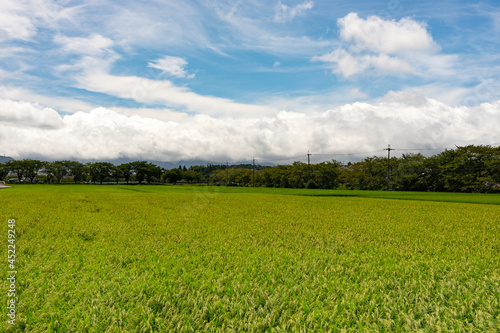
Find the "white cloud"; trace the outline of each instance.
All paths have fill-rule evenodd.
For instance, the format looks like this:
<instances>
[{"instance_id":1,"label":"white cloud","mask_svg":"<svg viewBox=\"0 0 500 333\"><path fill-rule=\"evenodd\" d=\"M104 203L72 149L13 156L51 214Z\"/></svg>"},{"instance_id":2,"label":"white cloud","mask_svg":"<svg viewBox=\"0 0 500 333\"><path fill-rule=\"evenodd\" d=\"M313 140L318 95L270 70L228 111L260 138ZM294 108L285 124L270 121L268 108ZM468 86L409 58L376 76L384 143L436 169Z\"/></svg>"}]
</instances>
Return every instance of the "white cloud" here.
<instances>
[{"instance_id":1,"label":"white cloud","mask_svg":"<svg viewBox=\"0 0 500 333\"><path fill-rule=\"evenodd\" d=\"M269 19L269 9L268 2L241 2L236 6L231 3L224 5L217 6L215 10L217 14L217 18L220 22L217 29L221 31L221 49L226 50L240 49L249 50L253 52L266 52L270 54L287 57L292 57L297 55L314 54L317 50L321 50L326 47L336 44L336 42L323 39L315 39L296 31L293 25L288 25L276 24L273 18ZM309 1L295 7L291 8L287 6L286 14L283 19L290 18L291 11L295 17L313 5L313 1Z\"/></svg>"},{"instance_id":2,"label":"white cloud","mask_svg":"<svg viewBox=\"0 0 500 333\"><path fill-rule=\"evenodd\" d=\"M291 20L297 16L303 15L306 11L314 7L314 1L308 1L297 5L293 7L288 6L284 4L279 0L275 8L275 13L274 20L277 22L285 22Z\"/></svg>"},{"instance_id":3,"label":"white cloud","mask_svg":"<svg viewBox=\"0 0 500 333\"><path fill-rule=\"evenodd\" d=\"M394 148L433 147L451 147L473 143L480 144L494 144L500 142L498 131L500 124L500 102L482 104L476 107L452 107L416 93L407 92L391 92L377 103L360 103L348 104L326 111L310 114L283 111L275 115L261 118L216 118L206 115L181 115L175 120L162 120L136 115L126 115L100 107L88 113L78 112L61 118L52 110L25 103L2 101L0 129L0 145L3 149L2 154L11 155L16 158L22 158L35 156L46 159L112 159L126 157L133 159L166 160L176 160L188 158L199 158L213 161L230 160L246 160L254 156L264 159L303 155L309 150L313 153L352 153L380 151L380 155L385 154L382 150L389 142ZM161 110L153 110L149 116L154 116ZM345 157L332 155L331 158L343 159Z\"/></svg>"},{"instance_id":4,"label":"white cloud","mask_svg":"<svg viewBox=\"0 0 500 333\"><path fill-rule=\"evenodd\" d=\"M5 0L0 3L0 41L5 40L29 40L36 32L36 27L29 17L22 15L23 6L18 1L10 0Z\"/></svg>"},{"instance_id":5,"label":"white cloud","mask_svg":"<svg viewBox=\"0 0 500 333\"><path fill-rule=\"evenodd\" d=\"M82 57L70 65L59 65L58 70L64 74L66 78L71 78L75 81L74 86L88 91L102 93L115 97L132 100L136 102L148 104L160 104L168 108L176 108L182 111L201 113L220 116L227 115L236 117L247 116L262 116L275 113L275 109L265 106L238 103L229 99L211 96L200 95L183 86L176 86L171 80L157 80L134 76L124 76L109 74L115 61L119 58L118 54L110 49L103 53L99 51L112 45L112 42L97 36L86 39L82 38L75 39L59 38L64 47L71 51L76 50L75 46L87 43L91 40L97 38L100 42L98 46L90 51L82 53ZM165 57L153 63L149 62L149 67L161 69L177 77L185 75L188 79L193 77L185 71L184 66L188 63L184 59L176 57Z\"/></svg>"},{"instance_id":6,"label":"white cloud","mask_svg":"<svg viewBox=\"0 0 500 333\"><path fill-rule=\"evenodd\" d=\"M342 75L347 78L366 70L367 62L362 62L355 56L354 56L343 49L338 49L330 53L312 58L313 61L319 61L327 63L332 65L332 69L334 73Z\"/></svg>"},{"instance_id":7,"label":"white cloud","mask_svg":"<svg viewBox=\"0 0 500 333\"><path fill-rule=\"evenodd\" d=\"M214 22L214 17L207 12L199 2L172 0L174 1L163 1L152 6L146 6L141 2L129 1L125 3L105 3L101 5L100 11L112 14L112 19L106 20L98 19L95 23L121 47L132 50L139 48L153 50L161 50L194 46L198 48L217 50L218 46L218 40L209 34L211 25L216 25L220 22Z\"/></svg>"},{"instance_id":8,"label":"white cloud","mask_svg":"<svg viewBox=\"0 0 500 333\"><path fill-rule=\"evenodd\" d=\"M11 58L17 56L18 54L31 52L31 50L27 48L14 46L15 47L2 47L0 50L0 59L5 58Z\"/></svg>"},{"instance_id":9,"label":"white cloud","mask_svg":"<svg viewBox=\"0 0 500 333\"><path fill-rule=\"evenodd\" d=\"M80 55L82 57L79 58L71 64L63 64L56 67L56 71L64 73L64 77L68 78L68 72L73 72L73 75L80 76L86 73L104 71L110 71L114 62L120 58L120 55L113 50L114 42L108 38L98 34L94 34L88 37L70 37L59 35L54 38L54 42L61 45L63 51L70 54Z\"/></svg>"},{"instance_id":10,"label":"white cloud","mask_svg":"<svg viewBox=\"0 0 500 333\"><path fill-rule=\"evenodd\" d=\"M0 122L8 126L23 128L41 128L45 129L47 128L51 129L60 127L62 124L62 120L58 113L54 110L49 108L45 108L38 105L27 102L16 102L16 101L0 99Z\"/></svg>"},{"instance_id":11,"label":"white cloud","mask_svg":"<svg viewBox=\"0 0 500 333\"><path fill-rule=\"evenodd\" d=\"M88 55L97 56L101 55L105 52L111 52L112 47L114 46L114 42L110 39L103 36L99 34L94 34L89 37L69 37L61 35L56 36L54 39L55 42L62 45L62 50L69 53L78 54L84 54Z\"/></svg>"},{"instance_id":12,"label":"white cloud","mask_svg":"<svg viewBox=\"0 0 500 333\"><path fill-rule=\"evenodd\" d=\"M430 98L435 99L452 106L458 106L475 107L487 102L498 100L500 96L499 90L500 86L500 82L491 79L479 78L477 79L480 81L468 87L460 87L453 83L448 83L436 82L429 84L405 89L404 92L410 92L416 94L427 96Z\"/></svg>"},{"instance_id":13,"label":"white cloud","mask_svg":"<svg viewBox=\"0 0 500 333\"><path fill-rule=\"evenodd\" d=\"M413 72L412 66L402 59L389 56L385 54L371 55L354 55L342 49L337 49L334 52L313 58L312 61L320 61L330 63L334 73L339 74L347 78L362 73L376 71L385 74L394 74L409 73Z\"/></svg>"},{"instance_id":14,"label":"white cloud","mask_svg":"<svg viewBox=\"0 0 500 333\"><path fill-rule=\"evenodd\" d=\"M413 20L408 18L403 18L399 21L392 20L388 21L376 16L370 16L366 19L362 19L355 13L351 13L337 21L340 28L340 35L343 40L347 42L353 42L355 48L369 51L377 53L392 54L419 51L431 51L437 49L437 46L428 32L425 24Z\"/></svg>"},{"instance_id":15,"label":"white cloud","mask_svg":"<svg viewBox=\"0 0 500 333\"><path fill-rule=\"evenodd\" d=\"M59 112L70 113L74 113L80 111L88 112L96 107L95 105L72 98L59 96L53 97L38 94L28 89L15 87L0 86L0 99L7 99L15 101L23 101L38 105L49 105Z\"/></svg>"},{"instance_id":16,"label":"white cloud","mask_svg":"<svg viewBox=\"0 0 500 333\"><path fill-rule=\"evenodd\" d=\"M187 61L183 58L171 56L165 56L162 58L148 63L148 67L155 68L160 70L164 73L170 76L182 78L192 78L196 75L192 74L188 74L186 70L185 71L185 66L187 66Z\"/></svg>"},{"instance_id":17,"label":"white cloud","mask_svg":"<svg viewBox=\"0 0 500 333\"><path fill-rule=\"evenodd\" d=\"M110 107L106 109L108 109L122 115L129 117L135 116L139 116L143 118L149 118L159 120L165 122L171 122L169 121L178 122L182 122L186 121L191 117L189 114L168 109L164 108L137 108L115 107Z\"/></svg>"},{"instance_id":18,"label":"white cloud","mask_svg":"<svg viewBox=\"0 0 500 333\"><path fill-rule=\"evenodd\" d=\"M422 76L443 77L450 76L456 73L455 67L458 61L458 57L454 55L446 55L438 54L439 48L428 31L425 24L408 18L404 18L398 21L393 20L389 21L376 16L370 16L366 19L362 19L355 13L351 13L337 21L340 28L340 38L344 43L344 47L339 47L335 51L319 56L313 57L312 60L324 62L336 74L348 78L358 75L405 75L410 74Z\"/></svg>"},{"instance_id":19,"label":"white cloud","mask_svg":"<svg viewBox=\"0 0 500 333\"><path fill-rule=\"evenodd\" d=\"M353 97L353 98L360 99L367 99L369 96L365 93L359 90L359 88L354 88L349 91L349 95Z\"/></svg>"},{"instance_id":20,"label":"white cloud","mask_svg":"<svg viewBox=\"0 0 500 333\"><path fill-rule=\"evenodd\" d=\"M2 0L0 3L0 41L9 40L18 40L31 41L38 32L39 27L50 28L55 28L60 21L72 21L77 13L77 7L63 7L51 0L44 1L42 0L27 0L23 1L11 0Z\"/></svg>"},{"instance_id":21,"label":"white cloud","mask_svg":"<svg viewBox=\"0 0 500 333\"><path fill-rule=\"evenodd\" d=\"M181 87L175 86L170 80L155 80L132 76L119 76L113 75L103 72L91 72L79 77L78 78L78 86L89 91L99 92L114 96L133 100L141 103L156 104L162 104L168 107L174 107L183 109L189 112L203 113L218 116L226 115L235 117L248 116L262 116L275 113L275 109L265 106L238 103L228 99L210 96L206 96L195 93L185 87Z\"/></svg>"}]
</instances>

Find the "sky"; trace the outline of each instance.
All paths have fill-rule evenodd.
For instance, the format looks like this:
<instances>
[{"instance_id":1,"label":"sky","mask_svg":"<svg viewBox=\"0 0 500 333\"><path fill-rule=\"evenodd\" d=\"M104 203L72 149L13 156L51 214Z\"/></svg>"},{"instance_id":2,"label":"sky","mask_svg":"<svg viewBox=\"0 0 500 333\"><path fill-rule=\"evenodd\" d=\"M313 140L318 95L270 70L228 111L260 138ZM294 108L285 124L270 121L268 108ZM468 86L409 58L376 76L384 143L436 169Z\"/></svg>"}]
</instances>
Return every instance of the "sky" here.
<instances>
[{"instance_id":1,"label":"sky","mask_svg":"<svg viewBox=\"0 0 500 333\"><path fill-rule=\"evenodd\" d=\"M173 0L143 1L1 0L0 5L0 154L18 159L35 158L49 161L66 159L86 161L125 159L167 161L198 159L214 162L251 161L289 163L295 160L306 161L308 151L314 160L353 160L375 155L384 156L387 145L397 149L394 154L422 152L427 155L469 144L500 145L500 6L497 1L413 1L399 0L377 1L279 0Z\"/></svg>"}]
</instances>

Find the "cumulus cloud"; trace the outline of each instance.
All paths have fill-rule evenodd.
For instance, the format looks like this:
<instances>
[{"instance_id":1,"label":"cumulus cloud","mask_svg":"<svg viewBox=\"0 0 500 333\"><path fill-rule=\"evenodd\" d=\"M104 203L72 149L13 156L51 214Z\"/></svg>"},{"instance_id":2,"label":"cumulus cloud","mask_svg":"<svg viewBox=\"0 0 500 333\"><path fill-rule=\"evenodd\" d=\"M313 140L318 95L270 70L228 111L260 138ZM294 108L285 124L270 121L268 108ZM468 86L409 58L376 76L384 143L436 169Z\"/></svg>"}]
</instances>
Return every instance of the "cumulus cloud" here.
<instances>
[{"instance_id":1,"label":"cumulus cloud","mask_svg":"<svg viewBox=\"0 0 500 333\"><path fill-rule=\"evenodd\" d=\"M437 54L439 48L428 31L426 24L408 18L404 18L398 21L392 20L385 20L376 16L370 16L365 19L361 18L355 13L351 13L337 21L340 31L340 38L344 43L344 47L340 47L334 51L320 56L313 57L312 60L326 63L335 74L348 78L358 75L403 75L407 74L424 75L430 74L444 76L454 74L453 67L457 60L457 56Z\"/></svg>"},{"instance_id":2,"label":"cumulus cloud","mask_svg":"<svg viewBox=\"0 0 500 333\"><path fill-rule=\"evenodd\" d=\"M376 16L370 16L366 19L360 18L357 13L351 13L337 21L340 28L340 36L344 41L353 43L355 48L366 50L378 53L392 54L413 51L428 51L438 48L432 37L428 32L426 25L408 18L403 18L399 21L392 20L388 21Z\"/></svg>"},{"instance_id":3,"label":"cumulus cloud","mask_svg":"<svg viewBox=\"0 0 500 333\"><path fill-rule=\"evenodd\" d=\"M291 20L297 16L303 15L306 11L314 7L314 2L310 1L304 2L292 7L288 6L284 4L279 0L275 8L275 12L274 21L279 22L285 22Z\"/></svg>"},{"instance_id":4,"label":"cumulus cloud","mask_svg":"<svg viewBox=\"0 0 500 333\"><path fill-rule=\"evenodd\" d=\"M365 93L359 90L359 88L354 88L349 91L349 95L355 98L360 99L367 99L369 96Z\"/></svg>"},{"instance_id":5,"label":"cumulus cloud","mask_svg":"<svg viewBox=\"0 0 500 333\"><path fill-rule=\"evenodd\" d=\"M182 115L174 120L154 119L155 111L148 116L128 115L104 108L97 108L88 113L80 112L60 117L54 111L28 103L2 101L0 129L0 144L3 149L2 153L17 158L36 157L47 159L59 159L106 160L120 158L157 160L174 160L196 158L217 161L228 159L235 161L247 160L254 156L263 160L291 156L304 155L308 150L316 154L334 152L345 154L372 151L381 151L389 142L394 147L414 148L445 147L474 143L479 144L494 144L500 142L500 135L497 130L500 125L500 102L482 104L476 107L453 107L413 92L391 92L375 103L359 103L347 104L327 111L310 114L282 111L275 115L261 118L215 118L208 115Z\"/></svg>"},{"instance_id":6,"label":"cumulus cloud","mask_svg":"<svg viewBox=\"0 0 500 333\"><path fill-rule=\"evenodd\" d=\"M189 63L183 58L171 56L164 56L164 57L148 63L148 67L155 68L160 70L164 73L170 76L182 78L192 78L196 75L192 74L188 74L185 67Z\"/></svg>"},{"instance_id":7,"label":"cumulus cloud","mask_svg":"<svg viewBox=\"0 0 500 333\"><path fill-rule=\"evenodd\" d=\"M36 128L53 129L62 126L62 120L58 113L53 109L42 107L38 105L27 102L20 102L9 100L0 99L0 122L10 126L24 128Z\"/></svg>"},{"instance_id":8,"label":"cumulus cloud","mask_svg":"<svg viewBox=\"0 0 500 333\"><path fill-rule=\"evenodd\" d=\"M402 59L389 56L385 54L371 55L354 55L342 49L337 49L334 52L313 58L313 61L320 61L335 64L332 69L334 73L339 74L347 78L370 70L381 72L385 74L390 73L409 73L413 71L412 66Z\"/></svg>"}]
</instances>

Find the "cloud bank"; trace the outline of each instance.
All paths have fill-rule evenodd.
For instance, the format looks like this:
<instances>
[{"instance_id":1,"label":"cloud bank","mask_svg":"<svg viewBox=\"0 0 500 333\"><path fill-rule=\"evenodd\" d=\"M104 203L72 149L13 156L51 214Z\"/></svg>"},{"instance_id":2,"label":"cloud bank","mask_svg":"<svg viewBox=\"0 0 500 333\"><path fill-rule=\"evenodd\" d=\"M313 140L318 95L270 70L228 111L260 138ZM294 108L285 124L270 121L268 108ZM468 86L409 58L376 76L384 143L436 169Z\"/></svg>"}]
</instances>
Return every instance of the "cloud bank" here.
<instances>
[{"instance_id":1,"label":"cloud bank","mask_svg":"<svg viewBox=\"0 0 500 333\"><path fill-rule=\"evenodd\" d=\"M185 115L173 121L156 119L138 115L126 115L104 108L97 108L87 113L81 112L60 117L54 110L29 103L0 99L0 137L4 151L0 153L17 158L104 160L123 158L173 161L182 159L199 158L209 161L246 160L256 157L265 160L287 156L302 156L308 151L317 154L335 152L341 154L378 151L383 155L382 149L389 143L394 147L416 148L451 147L470 143L485 144L498 144L500 140L500 102L482 104L476 108L453 107L411 92L391 92L375 103L358 103L348 104L323 112L310 114L282 111L275 116L242 119L216 118L206 115Z\"/></svg>"}]
</instances>

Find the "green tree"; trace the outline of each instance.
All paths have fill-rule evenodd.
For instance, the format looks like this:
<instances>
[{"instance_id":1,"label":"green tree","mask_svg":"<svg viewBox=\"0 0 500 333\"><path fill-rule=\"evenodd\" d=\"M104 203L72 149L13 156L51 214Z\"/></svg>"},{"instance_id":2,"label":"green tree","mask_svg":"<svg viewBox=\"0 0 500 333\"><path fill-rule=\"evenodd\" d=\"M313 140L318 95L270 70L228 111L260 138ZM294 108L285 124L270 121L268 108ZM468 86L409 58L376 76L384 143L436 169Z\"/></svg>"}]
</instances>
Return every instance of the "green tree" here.
<instances>
[{"instance_id":1,"label":"green tree","mask_svg":"<svg viewBox=\"0 0 500 333\"><path fill-rule=\"evenodd\" d=\"M211 165L207 166L201 165L194 165L196 166L191 166L189 170L191 170L197 172L201 174L202 178L207 178L211 175L212 169Z\"/></svg>"},{"instance_id":2,"label":"green tree","mask_svg":"<svg viewBox=\"0 0 500 333\"><path fill-rule=\"evenodd\" d=\"M162 169L155 165L146 161L138 161L132 162L132 166L135 173L136 177L140 185L145 179L149 183L155 180L160 180L162 173Z\"/></svg>"},{"instance_id":3,"label":"green tree","mask_svg":"<svg viewBox=\"0 0 500 333\"><path fill-rule=\"evenodd\" d=\"M45 169L48 175L48 179L52 179L54 178L56 179L58 183L60 183L63 177L67 175L69 170L67 165L65 161L55 161L51 162L46 162L45 167Z\"/></svg>"},{"instance_id":4,"label":"green tree","mask_svg":"<svg viewBox=\"0 0 500 333\"><path fill-rule=\"evenodd\" d=\"M313 176L313 171L312 166L310 166L306 163L295 161L292 166L288 166L288 171L287 173L289 178L288 181L289 187L300 188L304 188L306 184L310 179L309 178Z\"/></svg>"},{"instance_id":5,"label":"green tree","mask_svg":"<svg viewBox=\"0 0 500 333\"><path fill-rule=\"evenodd\" d=\"M84 181L86 178L87 173L87 169L84 164L81 163L77 161L64 161L68 171L68 174L72 176L75 184L79 182Z\"/></svg>"},{"instance_id":6,"label":"green tree","mask_svg":"<svg viewBox=\"0 0 500 333\"><path fill-rule=\"evenodd\" d=\"M427 191L429 187L425 177L427 171L426 166L426 157L420 153L415 154L403 154L393 172L393 179L395 190L408 191Z\"/></svg>"},{"instance_id":7,"label":"green tree","mask_svg":"<svg viewBox=\"0 0 500 333\"><path fill-rule=\"evenodd\" d=\"M500 147L489 147L490 151L489 158L485 160L486 173L485 178L485 183L491 191L500 192Z\"/></svg>"},{"instance_id":8,"label":"green tree","mask_svg":"<svg viewBox=\"0 0 500 333\"><path fill-rule=\"evenodd\" d=\"M272 168L267 169L263 170L262 178L266 186L273 187L278 187L289 188L294 187L295 184L300 177L300 173L304 173L300 165L301 162L294 162L295 166L285 165L278 165Z\"/></svg>"},{"instance_id":9,"label":"green tree","mask_svg":"<svg viewBox=\"0 0 500 333\"><path fill-rule=\"evenodd\" d=\"M114 164L110 171L110 174L111 176L116 182L118 184L120 179L123 175L123 172L120 166L116 166Z\"/></svg>"},{"instance_id":10,"label":"green tree","mask_svg":"<svg viewBox=\"0 0 500 333\"><path fill-rule=\"evenodd\" d=\"M148 163L146 167L146 172L145 174L147 182L150 183L154 181L159 181L161 180L162 170L160 167L151 163Z\"/></svg>"},{"instance_id":11,"label":"green tree","mask_svg":"<svg viewBox=\"0 0 500 333\"><path fill-rule=\"evenodd\" d=\"M20 160L10 160L12 161L8 161L6 164L10 171L16 174L19 180L21 183L26 171L24 163Z\"/></svg>"},{"instance_id":12,"label":"green tree","mask_svg":"<svg viewBox=\"0 0 500 333\"><path fill-rule=\"evenodd\" d=\"M343 187L347 189L354 190L364 189L365 179L367 177L366 173L366 169L364 164L360 162L356 163L352 163L340 169L339 175L339 179Z\"/></svg>"},{"instance_id":13,"label":"green tree","mask_svg":"<svg viewBox=\"0 0 500 333\"><path fill-rule=\"evenodd\" d=\"M334 160L333 161L329 161L317 164L312 167L313 171L312 178L319 188L326 189L336 189L339 185L339 178L341 163Z\"/></svg>"},{"instance_id":14,"label":"green tree","mask_svg":"<svg viewBox=\"0 0 500 333\"><path fill-rule=\"evenodd\" d=\"M139 183L140 185L142 182L146 178L146 174L148 173L148 163L145 161L135 161L137 162L132 162L132 164L136 179Z\"/></svg>"},{"instance_id":15,"label":"green tree","mask_svg":"<svg viewBox=\"0 0 500 333\"><path fill-rule=\"evenodd\" d=\"M193 170L188 170L184 172L183 173L183 179L190 183L195 183L200 181L202 177L202 174Z\"/></svg>"},{"instance_id":16,"label":"green tree","mask_svg":"<svg viewBox=\"0 0 500 333\"><path fill-rule=\"evenodd\" d=\"M89 173L93 182L99 181L101 185L106 179L111 177L111 172L114 166L114 165L108 162L95 162L91 163L87 163L87 166L89 170Z\"/></svg>"},{"instance_id":17,"label":"green tree","mask_svg":"<svg viewBox=\"0 0 500 333\"><path fill-rule=\"evenodd\" d=\"M492 155L489 147L481 146L467 146L465 147L458 147L454 149L447 150L428 159L428 166L427 181L431 184L431 189L436 191L457 192L483 192L488 191L488 155Z\"/></svg>"},{"instance_id":18,"label":"green tree","mask_svg":"<svg viewBox=\"0 0 500 333\"><path fill-rule=\"evenodd\" d=\"M25 159L21 162L24 164L26 178L27 176L30 180L30 183L33 183L34 179L37 177L38 173L43 166L44 166L44 162L37 160Z\"/></svg>"},{"instance_id":19,"label":"green tree","mask_svg":"<svg viewBox=\"0 0 500 333\"><path fill-rule=\"evenodd\" d=\"M364 159L362 163L364 164L365 170L364 189L371 190L379 190L383 189L387 187L387 158L383 157L370 157ZM392 174L392 170L396 165L397 159L393 157L390 164L392 169L388 171Z\"/></svg>"},{"instance_id":20,"label":"green tree","mask_svg":"<svg viewBox=\"0 0 500 333\"><path fill-rule=\"evenodd\" d=\"M4 180L7 176L9 173L9 168L6 163L0 163L0 180Z\"/></svg>"},{"instance_id":21,"label":"green tree","mask_svg":"<svg viewBox=\"0 0 500 333\"><path fill-rule=\"evenodd\" d=\"M183 176L182 170L176 168L166 171L162 176L164 181L170 183L174 185L179 181L182 180Z\"/></svg>"},{"instance_id":22,"label":"green tree","mask_svg":"<svg viewBox=\"0 0 500 333\"><path fill-rule=\"evenodd\" d=\"M230 169L230 177L234 183L240 186L249 186L252 182L252 171L248 169L242 168L237 168L233 169Z\"/></svg>"},{"instance_id":23,"label":"green tree","mask_svg":"<svg viewBox=\"0 0 500 333\"><path fill-rule=\"evenodd\" d=\"M132 163L124 163L120 165L119 165L122 175L126 182L128 184L133 173L134 169L134 164Z\"/></svg>"}]
</instances>

